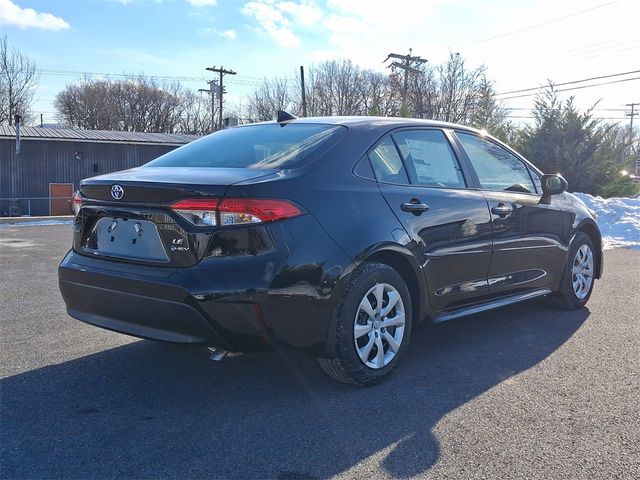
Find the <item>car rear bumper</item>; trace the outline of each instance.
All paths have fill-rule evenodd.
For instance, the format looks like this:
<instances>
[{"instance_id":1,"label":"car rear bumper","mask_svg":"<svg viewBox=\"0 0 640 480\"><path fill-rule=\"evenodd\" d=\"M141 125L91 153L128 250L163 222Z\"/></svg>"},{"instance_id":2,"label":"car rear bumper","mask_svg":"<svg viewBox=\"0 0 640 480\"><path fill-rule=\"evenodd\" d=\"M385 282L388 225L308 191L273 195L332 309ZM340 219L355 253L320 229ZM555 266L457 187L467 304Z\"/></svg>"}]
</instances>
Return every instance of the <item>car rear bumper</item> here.
<instances>
[{"instance_id":1,"label":"car rear bumper","mask_svg":"<svg viewBox=\"0 0 640 480\"><path fill-rule=\"evenodd\" d=\"M260 351L277 349L291 349L324 355L336 294L344 268L350 261L316 225L315 220L307 216L288 222L289 240L283 248L256 255L208 258L189 268L154 267L89 256L70 250L59 266L59 286L70 316L87 323L111 330L139 337L172 342L198 344L234 351ZM272 236L284 235L274 229ZM311 258L308 252L315 252Z\"/></svg>"},{"instance_id":2,"label":"car rear bumper","mask_svg":"<svg viewBox=\"0 0 640 480\"><path fill-rule=\"evenodd\" d=\"M106 329L139 337L178 343L195 343L229 349L229 345L215 330L200 311L187 303L164 298L135 294L98 286L85 281L80 283L64 279L67 275L62 268L59 283L60 289L67 306L67 313L74 318Z\"/></svg>"}]
</instances>

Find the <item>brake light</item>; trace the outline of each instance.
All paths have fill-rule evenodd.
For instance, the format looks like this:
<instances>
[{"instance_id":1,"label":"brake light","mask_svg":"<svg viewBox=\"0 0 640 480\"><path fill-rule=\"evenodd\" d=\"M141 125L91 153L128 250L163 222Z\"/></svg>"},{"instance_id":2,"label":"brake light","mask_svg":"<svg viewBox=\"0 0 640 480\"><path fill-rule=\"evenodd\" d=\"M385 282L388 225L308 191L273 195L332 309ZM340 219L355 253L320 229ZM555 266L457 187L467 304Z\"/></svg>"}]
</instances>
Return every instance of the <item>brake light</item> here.
<instances>
[{"instance_id":1,"label":"brake light","mask_svg":"<svg viewBox=\"0 0 640 480\"><path fill-rule=\"evenodd\" d=\"M192 199L182 200L172 205L173 210L195 225L213 226L218 224L223 226L261 223L275 221L293 217L302 214L301 209L294 204L286 200L270 199L238 198L222 199Z\"/></svg>"},{"instance_id":2,"label":"brake light","mask_svg":"<svg viewBox=\"0 0 640 480\"><path fill-rule=\"evenodd\" d=\"M288 201L271 199L224 199L219 207L221 225L234 225L248 223L257 223L281 220L299 215L302 213L298 207Z\"/></svg>"},{"instance_id":3,"label":"brake light","mask_svg":"<svg viewBox=\"0 0 640 480\"><path fill-rule=\"evenodd\" d=\"M77 216L83 204L83 198L79 190L76 190L73 195L72 200L72 207L75 215Z\"/></svg>"}]
</instances>

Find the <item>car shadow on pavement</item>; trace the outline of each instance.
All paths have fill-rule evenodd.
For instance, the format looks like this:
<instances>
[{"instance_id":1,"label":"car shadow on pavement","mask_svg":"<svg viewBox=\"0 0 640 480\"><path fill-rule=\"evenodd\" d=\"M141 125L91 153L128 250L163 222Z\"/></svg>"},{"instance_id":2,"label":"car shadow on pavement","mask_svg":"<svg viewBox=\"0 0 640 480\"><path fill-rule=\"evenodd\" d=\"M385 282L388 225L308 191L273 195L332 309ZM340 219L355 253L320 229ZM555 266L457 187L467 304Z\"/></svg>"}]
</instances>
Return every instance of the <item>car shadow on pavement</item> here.
<instances>
[{"instance_id":1,"label":"car shadow on pavement","mask_svg":"<svg viewBox=\"0 0 640 480\"><path fill-rule=\"evenodd\" d=\"M427 471L449 445L441 445L431 431L443 416L505 380L538 364L567 341L589 316L588 308L568 313L549 307L539 301L416 330L401 366L389 380L375 387L361 388L338 384L324 376L314 359L290 354L246 355L230 358L219 363L209 362L203 349L141 341L1 380L1 478L322 478L345 471L376 454L381 467L394 477L407 477Z\"/></svg>"}]
</instances>

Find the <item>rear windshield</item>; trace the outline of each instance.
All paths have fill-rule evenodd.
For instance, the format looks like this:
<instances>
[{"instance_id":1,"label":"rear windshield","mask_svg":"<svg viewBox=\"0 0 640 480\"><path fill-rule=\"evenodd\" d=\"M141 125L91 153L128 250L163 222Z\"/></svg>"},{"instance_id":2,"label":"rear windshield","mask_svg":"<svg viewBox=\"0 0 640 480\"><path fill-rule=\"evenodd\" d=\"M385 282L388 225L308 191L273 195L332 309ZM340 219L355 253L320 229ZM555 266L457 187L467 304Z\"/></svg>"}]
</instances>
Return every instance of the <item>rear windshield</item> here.
<instances>
[{"instance_id":1,"label":"rear windshield","mask_svg":"<svg viewBox=\"0 0 640 480\"><path fill-rule=\"evenodd\" d=\"M346 128L341 126L316 124L294 124L282 125L276 124L263 124L234 128L217 132L174 150L148 163L144 167L219 167L242 168L280 169L296 168L312 161L340 140L346 133Z\"/></svg>"}]
</instances>

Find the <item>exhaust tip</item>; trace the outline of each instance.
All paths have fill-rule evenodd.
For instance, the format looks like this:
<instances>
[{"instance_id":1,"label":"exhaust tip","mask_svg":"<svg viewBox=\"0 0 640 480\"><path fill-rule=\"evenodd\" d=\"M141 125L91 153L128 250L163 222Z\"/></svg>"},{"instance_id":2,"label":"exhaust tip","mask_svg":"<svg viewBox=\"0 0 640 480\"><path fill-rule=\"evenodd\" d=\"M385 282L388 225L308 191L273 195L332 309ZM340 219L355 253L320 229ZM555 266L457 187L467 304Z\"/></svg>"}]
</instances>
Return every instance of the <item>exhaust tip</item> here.
<instances>
[{"instance_id":1,"label":"exhaust tip","mask_svg":"<svg viewBox=\"0 0 640 480\"><path fill-rule=\"evenodd\" d=\"M213 361L221 361L229 352L226 350L221 349L213 347L206 347L207 350L210 354L209 359Z\"/></svg>"}]
</instances>

